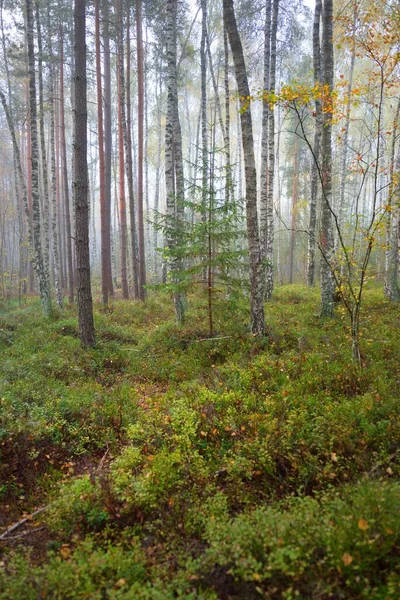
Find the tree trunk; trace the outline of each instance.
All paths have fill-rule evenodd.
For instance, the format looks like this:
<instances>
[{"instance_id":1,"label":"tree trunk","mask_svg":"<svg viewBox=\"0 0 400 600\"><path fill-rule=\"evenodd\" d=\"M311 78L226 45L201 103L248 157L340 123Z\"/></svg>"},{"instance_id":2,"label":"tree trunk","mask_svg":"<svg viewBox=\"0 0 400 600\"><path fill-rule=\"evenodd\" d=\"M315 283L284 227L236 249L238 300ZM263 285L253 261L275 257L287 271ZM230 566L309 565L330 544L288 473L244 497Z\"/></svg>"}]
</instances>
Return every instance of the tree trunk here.
<instances>
[{"instance_id":1,"label":"tree trunk","mask_svg":"<svg viewBox=\"0 0 400 600\"><path fill-rule=\"evenodd\" d=\"M228 35L235 67L236 78L241 105L241 116L242 138L245 166L246 192L246 213L249 250L250 283L251 305L251 331L258 335L264 335L265 331L263 295L262 266L258 227L257 204L257 178L255 164L251 109L246 105L250 94L242 46L237 27L233 6L233 0L223 0L224 22Z\"/></svg>"},{"instance_id":2,"label":"tree trunk","mask_svg":"<svg viewBox=\"0 0 400 600\"><path fill-rule=\"evenodd\" d=\"M346 108L343 138L342 137L343 150L340 173L340 186L339 195L338 218L339 227L342 228L344 224L345 200L346 182L348 166L347 164L349 132L351 108L352 92L354 71L356 55L355 38L355 34L353 31L353 38L351 59L350 68L349 80L346 95ZM354 21L354 27L356 27L358 6L355 2L354 9L354 13L353 17Z\"/></svg>"},{"instance_id":3,"label":"tree trunk","mask_svg":"<svg viewBox=\"0 0 400 600\"><path fill-rule=\"evenodd\" d=\"M399 180L400 174L400 144L397 150L397 156L391 177L391 182L389 200L391 209L389 213L390 217L389 226L389 239L385 285L385 293L392 302L400 302L399 267L399 245L400 223L400 184ZM395 141L395 136L393 131L393 141Z\"/></svg>"},{"instance_id":4,"label":"tree trunk","mask_svg":"<svg viewBox=\"0 0 400 600\"><path fill-rule=\"evenodd\" d=\"M296 238L296 218L299 189L299 172L298 139L295 135L294 148L294 163L293 170L292 193L291 222L290 242L289 253L289 283L292 284L294 276L294 261Z\"/></svg>"},{"instance_id":5,"label":"tree trunk","mask_svg":"<svg viewBox=\"0 0 400 600\"><path fill-rule=\"evenodd\" d=\"M126 80L126 140L125 144L126 156L126 171L128 182L129 212L130 216L131 240L132 272L132 279L134 298L139 300L140 294L139 286L140 272L139 261L137 249L136 203L134 198L133 179L132 141L131 106L131 58L130 35L130 6L127 2L127 41L126 45L127 49Z\"/></svg>"},{"instance_id":6,"label":"tree trunk","mask_svg":"<svg viewBox=\"0 0 400 600\"><path fill-rule=\"evenodd\" d=\"M268 120L268 155L268 180L266 225L267 229L266 237L265 256L267 262L266 269L265 299L270 300L272 296L274 283L274 255L273 251L274 245L274 188L275 166L275 120L274 105L269 109ZM275 93L276 67L276 50L277 28L279 5L279 0L273 0L273 9L271 31L271 46L270 69L270 92Z\"/></svg>"},{"instance_id":7,"label":"tree trunk","mask_svg":"<svg viewBox=\"0 0 400 600\"><path fill-rule=\"evenodd\" d=\"M160 72L159 91L158 90L158 73L156 76L156 96L157 118L157 154L155 178L154 209L154 227L153 231L154 255L154 272L157 280L157 278L159 271L159 254L157 250L158 246L158 230L159 216L160 194L160 182L161 160L162 130L161 115L162 89L161 74Z\"/></svg>"},{"instance_id":8,"label":"tree trunk","mask_svg":"<svg viewBox=\"0 0 400 600\"><path fill-rule=\"evenodd\" d=\"M230 146L230 99L229 76L229 57L228 38L226 28L224 25L224 77L225 99L225 124L224 141L226 158L225 201L225 206L228 207L233 186L232 177L231 155Z\"/></svg>"},{"instance_id":9,"label":"tree trunk","mask_svg":"<svg viewBox=\"0 0 400 600\"><path fill-rule=\"evenodd\" d=\"M109 24L108 0L103 0L102 5L102 11L103 25L102 29L104 62L104 96L103 100L104 118L104 154L105 200L104 213L105 225L104 229L105 239L105 244L104 248L105 254L105 270L108 292L110 296L114 296L112 267L111 246L111 182L112 176L111 171L112 149L111 107L111 78L110 55Z\"/></svg>"},{"instance_id":10,"label":"tree trunk","mask_svg":"<svg viewBox=\"0 0 400 600\"><path fill-rule=\"evenodd\" d=\"M58 220L57 185L56 154L55 145L55 109L54 86L54 68L51 60L49 63L49 96L50 118L50 154L51 176L51 196L52 218L51 229L52 227L52 243L53 253L54 275L56 298L59 308L62 308L63 302L59 248L58 235ZM52 56L52 40L51 31L50 8L50 3L48 0L47 7L48 48L49 52L49 56Z\"/></svg>"},{"instance_id":11,"label":"tree trunk","mask_svg":"<svg viewBox=\"0 0 400 600\"><path fill-rule=\"evenodd\" d=\"M89 347L95 345L95 335L92 302L90 271L89 242L88 172L87 157L87 90L86 67L86 49L85 0L75 0L74 11L74 25L75 39L74 56L75 60L74 89L75 98L74 103L75 110L74 117L74 134L75 177L74 184L75 216L76 220L75 229L75 237L77 273L77 292L79 335L82 345Z\"/></svg>"},{"instance_id":12,"label":"tree trunk","mask_svg":"<svg viewBox=\"0 0 400 600\"><path fill-rule=\"evenodd\" d=\"M313 146L313 159L311 169L311 193L309 223L308 250L307 281L310 287L315 287L315 261L316 239L317 208L318 202L319 179L318 168L320 156L320 143L322 124L321 100L318 96L315 100L315 128ZM313 60L314 82L315 86L321 84L321 59L320 36L320 27L322 4L322 0L316 0L315 5L313 31Z\"/></svg>"},{"instance_id":13,"label":"tree trunk","mask_svg":"<svg viewBox=\"0 0 400 600\"><path fill-rule=\"evenodd\" d=\"M33 230L34 264L37 281L44 312L48 316L51 312L51 298L48 271L46 272L42 246L41 233L40 205L39 188L39 149L37 125L36 80L36 73L34 51L34 25L32 5L32 0L26 0L26 16L28 51L29 102L30 114L30 124L31 146L32 155L31 159L32 177L32 210Z\"/></svg>"},{"instance_id":14,"label":"tree trunk","mask_svg":"<svg viewBox=\"0 0 400 600\"><path fill-rule=\"evenodd\" d=\"M64 200L66 227L67 245L68 280L69 301L72 305L74 301L74 266L72 244L72 233L69 196L68 173L66 146L65 123L65 111L64 88L64 57L63 28L60 24L60 119L61 155L63 178Z\"/></svg>"},{"instance_id":15,"label":"tree trunk","mask_svg":"<svg viewBox=\"0 0 400 600\"><path fill-rule=\"evenodd\" d=\"M270 103L264 100L262 108L261 155L260 192L260 233L261 251L266 258L267 238L268 231L267 222L268 186L268 165L269 149L268 142L269 120ZM265 92L269 92L270 86L270 69L271 47L271 0L266 0L266 11L264 33L264 66L263 87Z\"/></svg>"},{"instance_id":16,"label":"tree trunk","mask_svg":"<svg viewBox=\"0 0 400 600\"><path fill-rule=\"evenodd\" d=\"M177 72L177 0L167 0L167 19L166 26L167 48L167 115L165 131L165 175L167 202L167 221L166 242L170 252L169 265L172 283L175 287L173 295L176 318L179 324L184 323L185 311L185 295L179 288L181 261L179 257L174 253L179 239L180 219L182 214L184 197L183 182L183 171L181 141L181 136L178 107Z\"/></svg>"},{"instance_id":17,"label":"tree trunk","mask_svg":"<svg viewBox=\"0 0 400 600\"><path fill-rule=\"evenodd\" d=\"M142 30L141 7L141 0L136 0L136 23L137 45L137 63L138 85L138 231L139 253L139 299L145 300L146 271L145 264L145 250L144 227L143 194L143 176L144 172L143 168L144 164L143 161L144 139L143 131L144 127L144 66L143 47Z\"/></svg>"},{"instance_id":18,"label":"tree trunk","mask_svg":"<svg viewBox=\"0 0 400 600\"><path fill-rule=\"evenodd\" d=\"M121 277L122 295L125 300L129 298L127 270L127 223L126 210L125 187L125 168L124 145L124 138L126 139L125 97L123 30L123 16L121 2L124 0L118 0L117 5L118 25L117 29L118 49L117 55L118 71L118 133L119 155L119 194L121 241Z\"/></svg>"},{"instance_id":19,"label":"tree trunk","mask_svg":"<svg viewBox=\"0 0 400 600\"><path fill-rule=\"evenodd\" d=\"M39 2L35 3L36 26L37 34L38 58L37 62L38 66L38 81L39 103L39 116L40 150L39 156L41 158L39 170L41 177L39 175L39 181L42 180L43 196L42 216L43 224L42 228L43 232L43 256L45 271L49 274L49 252L50 248L49 235L49 215L50 211L49 192L48 167L46 152L45 130L44 123L44 104L43 81L43 49L40 17Z\"/></svg>"},{"instance_id":20,"label":"tree trunk","mask_svg":"<svg viewBox=\"0 0 400 600\"><path fill-rule=\"evenodd\" d=\"M334 243L332 209L332 113L331 106L332 100L334 64L333 49L333 0L324 0L322 48L323 83L327 91L324 99L323 116L322 141L321 147L322 155L322 166L321 164L323 196L320 241L320 246L322 254L321 275L321 316L332 317L334 310L334 303L333 299L335 286L332 270L333 266Z\"/></svg>"},{"instance_id":21,"label":"tree trunk","mask_svg":"<svg viewBox=\"0 0 400 600\"><path fill-rule=\"evenodd\" d=\"M95 32L96 54L96 72L97 94L97 111L98 133L99 158L100 208L101 232L101 265L102 287L102 300L104 305L107 305L109 289L108 280L107 262L106 258L110 243L109 238L107 241L107 219L105 189L105 167L104 144L103 119L102 88L101 56L100 47L100 0L96 0L95 5Z\"/></svg>"}]
</instances>

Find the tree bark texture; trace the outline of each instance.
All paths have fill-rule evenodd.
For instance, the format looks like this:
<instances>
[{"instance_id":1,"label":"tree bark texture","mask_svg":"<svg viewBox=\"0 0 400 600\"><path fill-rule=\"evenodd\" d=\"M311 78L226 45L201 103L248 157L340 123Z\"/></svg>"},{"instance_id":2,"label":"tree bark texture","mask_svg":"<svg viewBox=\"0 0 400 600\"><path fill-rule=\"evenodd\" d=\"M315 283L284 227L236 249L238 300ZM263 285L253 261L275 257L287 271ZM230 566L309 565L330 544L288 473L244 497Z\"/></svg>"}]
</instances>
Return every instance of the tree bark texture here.
<instances>
[{"instance_id":1,"label":"tree bark texture","mask_svg":"<svg viewBox=\"0 0 400 600\"><path fill-rule=\"evenodd\" d=\"M143 44L142 28L141 9L141 0L136 0L136 26L137 48L137 66L138 88L138 228L139 262L139 298L144 301L145 297L146 273L145 260L144 216L143 204L144 206L143 187L144 163L143 159L144 145L144 67Z\"/></svg>"},{"instance_id":2,"label":"tree bark texture","mask_svg":"<svg viewBox=\"0 0 400 600\"><path fill-rule=\"evenodd\" d=\"M97 95L97 115L98 135L99 157L99 182L100 204L101 238L101 267L102 289L102 300L104 305L107 305L109 289L108 282L107 257L110 241L107 237L107 219L105 189L105 166L104 143L103 116L102 83L100 40L100 0L95 0L95 34L96 56L96 73Z\"/></svg>"},{"instance_id":3,"label":"tree bark texture","mask_svg":"<svg viewBox=\"0 0 400 600\"><path fill-rule=\"evenodd\" d=\"M107 282L108 294L114 296L112 268L111 245L111 183L112 175L111 171L112 149L111 105L111 76L110 53L109 24L109 19L108 0L102 0L102 32L103 44L104 66L104 89L103 102L104 124L104 150L105 202L104 211L105 225L104 230L106 243L104 248L105 252L105 273Z\"/></svg>"},{"instance_id":4,"label":"tree bark texture","mask_svg":"<svg viewBox=\"0 0 400 600\"><path fill-rule=\"evenodd\" d=\"M167 116L165 130L165 175L167 202L167 221L166 242L170 252L169 266L172 283L176 286L173 295L176 318L178 323L183 323L185 315L185 295L179 288L181 266L181 259L174 253L179 240L179 231L183 214L184 191L181 133L178 109L177 69L177 0L167 0L167 10L166 34L167 40Z\"/></svg>"},{"instance_id":5,"label":"tree bark texture","mask_svg":"<svg viewBox=\"0 0 400 600\"><path fill-rule=\"evenodd\" d=\"M267 198L266 221L266 240L265 247L266 269L265 294L265 299L270 300L272 296L274 284L274 189L275 167L275 116L274 105L269 109L268 120L268 181ZM271 35L270 74L270 92L275 93L276 69L277 31L279 6L279 0L274 0L272 12Z\"/></svg>"},{"instance_id":6,"label":"tree bark texture","mask_svg":"<svg viewBox=\"0 0 400 600\"><path fill-rule=\"evenodd\" d=\"M85 14L85 0L75 0L74 11L74 27L75 35L74 56L75 60L74 87L74 153L75 171L74 190L75 212L75 232L77 291L79 334L80 340L83 346L93 346L95 342L95 335L93 315L90 270L89 243L89 214L88 189L87 138L87 87L86 64L86 37Z\"/></svg>"},{"instance_id":7,"label":"tree bark texture","mask_svg":"<svg viewBox=\"0 0 400 600\"><path fill-rule=\"evenodd\" d=\"M255 162L251 111L247 105L250 94L242 45L238 31L233 6L233 0L223 0L224 23L228 34L235 68L236 80L240 98L241 112L242 143L244 155L246 187L246 215L249 252L250 285L251 305L251 331L257 335L264 335L265 331L264 315L262 262L261 257L258 226L257 203L257 178Z\"/></svg>"},{"instance_id":8,"label":"tree bark texture","mask_svg":"<svg viewBox=\"0 0 400 600\"><path fill-rule=\"evenodd\" d=\"M335 284L332 271L334 256L334 242L332 204L333 199L332 194L332 100L334 65L333 46L333 0L324 0L323 9L322 61L323 65L323 83L324 87L323 118L322 138L321 142L322 160L321 164L323 196L320 241L320 246L322 254L321 273L321 316L332 317L334 310L334 296Z\"/></svg>"},{"instance_id":9,"label":"tree bark texture","mask_svg":"<svg viewBox=\"0 0 400 600\"><path fill-rule=\"evenodd\" d=\"M315 127L313 145L313 159L311 169L311 191L310 204L309 225L308 248L307 280L310 287L315 286L315 263L316 241L317 208L318 204L318 194L320 187L318 169L320 157L320 146L322 123L321 99L316 96L315 103ZM321 84L321 59L320 36L320 26L322 6L322 0L316 0L315 5L313 28L313 60L314 86Z\"/></svg>"},{"instance_id":10,"label":"tree bark texture","mask_svg":"<svg viewBox=\"0 0 400 600\"><path fill-rule=\"evenodd\" d=\"M42 243L41 219L40 210L39 175L39 147L37 123L36 75L35 59L34 52L34 25L32 1L26 0L26 23L28 50L29 105L30 113L31 160L32 206L34 260L34 265L37 282L43 308L46 315L50 315L51 311L51 297L48 271L46 272Z\"/></svg>"},{"instance_id":11,"label":"tree bark texture","mask_svg":"<svg viewBox=\"0 0 400 600\"><path fill-rule=\"evenodd\" d=\"M121 277L122 295L124 299L129 299L129 294L127 268L127 223L126 208L125 185L125 166L124 143L126 139L125 95L124 58L123 29L123 14L121 4L123 0L118 0L117 5L117 19L118 23L117 30L117 38L118 48L117 55L118 77L118 136L119 158L119 196L120 218L121 256Z\"/></svg>"},{"instance_id":12,"label":"tree bark texture","mask_svg":"<svg viewBox=\"0 0 400 600\"><path fill-rule=\"evenodd\" d=\"M61 154L63 181L64 202L66 226L67 250L68 278L68 283L69 301L72 305L74 301L75 279L75 267L73 258L71 217L69 192L67 154L66 146L65 105L64 82L64 49L63 28L60 24L60 127L61 149Z\"/></svg>"},{"instance_id":13,"label":"tree bark texture","mask_svg":"<svg viewBox=\"0 0 400 600\"><path fill-rule=\"evenodd\" d=\"M54 86L54 67L50 60L48 69L49 71L49 99L50 121L50 156L51 178L51 201L52 217L51 221L52 239L53 258L54 270L54 279L57 305L62 309L63 301L61 273L61 267L59 250L58 229L59 217L58 213L57 192L57 173L56 160L55 137L55 109ZM50 56L52 56L51 21L50 20L50 4L48 1L47 8L48 47Z\"/></svg>"},{"instance_id":14,"label":"tree bark texture","mask_svg":"<svg viewBox=\"0 0 400 600\"><path fill-rule=\"evenodd\" d=\"M267 210L268 188L268 166L269 148L268 143L269 121L269 102L264 101L262 109L261 155L260 176L260 235L261 249L264 257L266 256L267 236L268 227L267 226ZM271 0L266 0L266 8L264 32L264 62L263 85L264 91L268 92L270 88L270 69L271 47Z\"/></svg>"}]
</instances>

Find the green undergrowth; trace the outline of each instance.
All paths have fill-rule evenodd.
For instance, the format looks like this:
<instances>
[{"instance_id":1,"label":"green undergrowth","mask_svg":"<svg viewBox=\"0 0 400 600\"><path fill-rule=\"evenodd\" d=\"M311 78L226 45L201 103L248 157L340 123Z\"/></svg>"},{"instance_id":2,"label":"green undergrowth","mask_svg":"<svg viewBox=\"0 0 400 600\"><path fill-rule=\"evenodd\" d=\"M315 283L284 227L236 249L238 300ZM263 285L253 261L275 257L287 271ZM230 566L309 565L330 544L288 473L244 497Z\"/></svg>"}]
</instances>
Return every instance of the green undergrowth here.
<instances>
[{"instance_id":1,"label":"green undergrowth","mask_svg":"<svg viewBox=\"0 0 400 600\"><path fill-rule=\"evenodd\" d=\"M0 504L0 528L42 505L48 505L26 536L0 544L0 598L186 599L333 598L397 599L400 595L399 549L400 523L400 402L400 321L398 308L384 300L380 290L370 290L366 296L361 327L362 369L352 363L348 324L340 304L334 320L322 321L317 314L318 294L300 286L277 288L273 301L266 305L268 336L261 341L248 334L246 299L215 297L215 339L208 338L203 297L190 297L186 325L177 327L168 296L152 292L146 304L115 301L106 309L96 305L97 346L84 351L79 344L75 311L71 307L47 320L40 317L37 303L0 315Z\"/></svg>"}]
</instances>

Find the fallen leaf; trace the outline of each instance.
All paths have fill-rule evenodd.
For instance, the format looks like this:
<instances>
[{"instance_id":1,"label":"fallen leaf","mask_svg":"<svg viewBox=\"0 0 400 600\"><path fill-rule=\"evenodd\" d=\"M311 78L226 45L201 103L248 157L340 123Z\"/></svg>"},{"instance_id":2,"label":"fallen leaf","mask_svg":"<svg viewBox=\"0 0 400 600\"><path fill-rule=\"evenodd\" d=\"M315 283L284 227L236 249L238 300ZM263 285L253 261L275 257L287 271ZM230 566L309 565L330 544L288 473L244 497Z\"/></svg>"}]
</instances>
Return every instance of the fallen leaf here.
<instances>
[{"instance_id":1,"label":"fallen leaf","mask_svg":"<svg viewBox=\"0 0 400 600\"><path fill-rule=\"evenodd\" d=\"M353 561L353 557L348 553L344 553L342 557L342 560L345 566L349 566Z\"/></svg>"},{"instance_id":2,"label":"fallen leaf","mask_svg":"<svg viewBox=\"0 0 400 600\"><path fill-rule=\"evenodd\" d=\"M63 559L67 559L70 555L71 553L71 549L70 549L68 544L63 544L60 549L60 555L61 555Z\"/></svg>"},{"instance_id":3,"label":"fallen leaf","mask_svg":"<svg viewBox=\"0 0 400 600\"><path fill-rule=\"evenodd\" d=\"M364 531L366 531L369 527L369 526L366 520L361 518L358 522L358 528Z\"/></svg>"}]
</instances>

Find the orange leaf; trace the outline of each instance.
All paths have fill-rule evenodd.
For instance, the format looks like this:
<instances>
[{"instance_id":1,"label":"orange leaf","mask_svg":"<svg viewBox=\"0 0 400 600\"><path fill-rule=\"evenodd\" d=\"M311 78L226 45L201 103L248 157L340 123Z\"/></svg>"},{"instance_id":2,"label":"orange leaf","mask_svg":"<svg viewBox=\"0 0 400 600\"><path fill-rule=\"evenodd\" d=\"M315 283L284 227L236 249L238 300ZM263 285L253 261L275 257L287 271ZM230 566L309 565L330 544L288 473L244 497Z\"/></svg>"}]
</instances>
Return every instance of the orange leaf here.
<instances>
[{"instance_id":1,"label":"orange leaf","mask_svg":"<svg viewBox=\"0 0 400 600\"><path fill-rule=\"evenodd\" d=\"M344 553L342 557L342 560L345 566L349 566L353 561L353 557L349 554L348 553Z\"/></svg>"},{"instance_id":2,"label":"orange leaf","mask_svg":"<svg viewBox=\"0 0 400 600\"><path fill-rule=\"evenodd\" d=\"M366 531L369 527L367 521L361 518L358 522L358 528L364 531Z\"/></svg>"}]
</instances>

